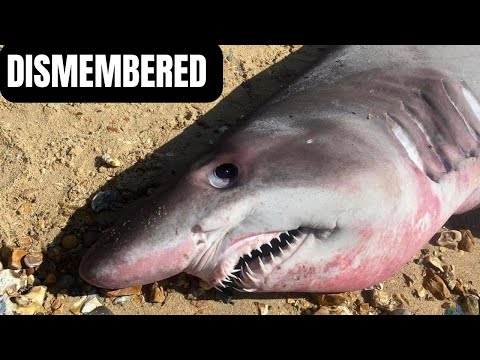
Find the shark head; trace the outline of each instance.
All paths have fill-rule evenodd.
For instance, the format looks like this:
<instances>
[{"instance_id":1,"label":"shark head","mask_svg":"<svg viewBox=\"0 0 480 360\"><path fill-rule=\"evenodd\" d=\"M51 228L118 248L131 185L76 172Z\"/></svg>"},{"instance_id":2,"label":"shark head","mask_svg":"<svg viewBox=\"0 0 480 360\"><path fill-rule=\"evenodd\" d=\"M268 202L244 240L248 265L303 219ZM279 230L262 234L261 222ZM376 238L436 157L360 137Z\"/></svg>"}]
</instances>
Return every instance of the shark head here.
<instances>
[{"instance_id":1,"label":"shark head","mask_svg":"<svg viewBox=\"0 0 480 360\"><path fill-rule=\"evenodd\" d=\"M161 280L182 272L192 274L218 287L232 287L241 291L342 291L358 289L380 282L399 269L420 246L400 242L407 236L418 219L407 217L416 213L416 203L405 205L394 201L410 187L396 179L406 177L390 159L388 142L366 134L372 130L351 129L351 125L341 127L337 122L325 120L321 132L310 132L308 123L271 132L256 128L247 128L226 138L215 151L197 160L180 180L167 191L156 193L130 208L86 255L81 263L80 275L89 282L102 288L119 288ZM399 251L391 252L392 246L400 247Z\"/></svg>"}]
</instances>

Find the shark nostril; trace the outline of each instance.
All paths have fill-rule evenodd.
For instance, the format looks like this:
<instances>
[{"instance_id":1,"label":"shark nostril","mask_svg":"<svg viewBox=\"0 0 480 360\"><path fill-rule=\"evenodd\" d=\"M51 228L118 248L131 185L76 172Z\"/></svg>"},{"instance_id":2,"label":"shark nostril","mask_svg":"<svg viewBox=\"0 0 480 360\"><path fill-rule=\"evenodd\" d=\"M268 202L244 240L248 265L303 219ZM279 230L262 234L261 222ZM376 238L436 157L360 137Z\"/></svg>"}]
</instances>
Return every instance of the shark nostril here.
<instances>
[{"instance_id":1,"label":"shark nostril","mask_svg":"<svg viewBox=\"0 0 480 360\"><path fill-rule=\"evenodd\" d=\"M191 232L194 233L202 233L203 231L201 226L197 224L198 225L194 225L191 229Z\"/></svg>"}]
</instances>

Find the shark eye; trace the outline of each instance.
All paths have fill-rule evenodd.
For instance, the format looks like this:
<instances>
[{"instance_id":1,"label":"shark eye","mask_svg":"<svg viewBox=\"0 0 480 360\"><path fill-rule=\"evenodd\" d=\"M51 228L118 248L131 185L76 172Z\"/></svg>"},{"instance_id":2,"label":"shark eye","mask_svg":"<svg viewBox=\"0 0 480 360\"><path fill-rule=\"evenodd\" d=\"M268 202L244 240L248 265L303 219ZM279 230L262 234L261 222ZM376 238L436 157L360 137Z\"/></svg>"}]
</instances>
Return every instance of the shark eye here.
<instances>
[{"instance_id":1,"label":"shark eye","mask_svg":"<svg viewBox=\"0 0 480 360\"><path fill-rule=\"evenodd\" d=\"M238 168L235 164L228 163L217 166L209 176L209 181L212 186L216 188L225 188L233 184L236 179L238 175Z\"/></svg>"}]
</instances>

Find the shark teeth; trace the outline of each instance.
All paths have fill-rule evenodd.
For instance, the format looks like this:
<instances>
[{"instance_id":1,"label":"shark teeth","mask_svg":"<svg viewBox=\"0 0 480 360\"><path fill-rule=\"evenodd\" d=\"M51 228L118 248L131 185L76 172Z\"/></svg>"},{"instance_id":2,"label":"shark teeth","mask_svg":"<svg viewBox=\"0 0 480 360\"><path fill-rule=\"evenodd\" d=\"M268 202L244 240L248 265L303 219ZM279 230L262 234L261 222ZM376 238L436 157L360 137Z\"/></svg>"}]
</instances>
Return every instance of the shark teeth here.
<instances>
[{"instance_id":1,"label":"shark teeth","mask_svg":"<svg viewBox=\"0 0 480 360\"><path fill-rule=\"evenodd\" d=\"M228 287L232 287L239 291L252 292L261 285L264 280L273 270L276 267L292 255L308 235L299 229L296 230L291 230L280 233L263 234L254 238L252 242L246 242L236 254L229 256L227 260L223 265L221 269L222 276L216 281L215 285L225 287L224 282Z\"/></svg>"}]
</instances>

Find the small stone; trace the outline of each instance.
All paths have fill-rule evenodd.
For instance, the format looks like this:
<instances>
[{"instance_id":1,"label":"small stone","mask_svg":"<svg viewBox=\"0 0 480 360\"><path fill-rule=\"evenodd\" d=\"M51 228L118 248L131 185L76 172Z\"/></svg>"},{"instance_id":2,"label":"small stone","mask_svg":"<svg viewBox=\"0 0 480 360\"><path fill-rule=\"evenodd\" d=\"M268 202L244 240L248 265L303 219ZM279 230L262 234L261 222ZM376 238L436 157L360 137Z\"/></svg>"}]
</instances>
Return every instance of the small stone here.
<instances>
[{"instance_id":1,"label":"small stone","mask_svg":"<svg viewBox=\"0 0 480 360\"><path fill-rule=\"evenodd\" d=\"M345 306L336 306L330 308L330 314L333 315L353 315L352 311Z\"/></svg>"},{"instance_id":2,"label":"small stone","mask_svg":"<svg viewBox=\"0 0 480 360\"><path fill-rule=\"evenodd\" d=\"M263 303L257 303L258 308L259 310L259 314L262 315L268 315L269 311L269 305L267 305Z\"/></svg>"},{"instance_id":3,"label":"small stone","mask_svg":"<svg viewBox=\"0 0 480 360\"><path fill-rule=\"evenodd\" d=\"M31 274L27 276L27 285L32 286L35 284L35 278L33 274Z\"/></svg>"},{"instance_id":4,"label":"small stone","mask_svg":"<svg viewBox=\"0 0 480 360\"><path fill-rule=\"evenodd\" d=\"M10 257L8 260L8 265L7 267L14 270L18 270L22 268L22 260L25 255L26 255L26 251L21 249L15 249L10 253Z\"/></svg>"},{"instance_id":5,"label":"small stone","mask_svg":"<svg viewBox=\"0 0 480 360\"><path fill-rule=\"evenodd\" d=\"M78 300L76 301L70 309L70 313L71 312L76 315L79 315L81 312L82 307L87 297L88 296L83 296Z\"/></svg>"},{"instance_id":6,"label":"small stone","mask_svg":"<svg viewBox=\"0 0 480 360\"><path fill-rule=\"evenodd\" d=\"M31 203L23 203L17 210L17 214L20 215L27 215L25 216L31 215L33 210L32 205Z\"/></svg>"},{"instance_id":7,"label":"small stone","mask_svg":"<svg viewBox=\"0 0 480 360\"><path fill-rule=\"evenodd\" d=\"M469 288L471 289L468 289L469 294L471 294L477 296L479 299L480 297L480 291L477 289L473 287Z\"/></svg>"},{"instance_id":8,"label":"small stone","mask_svg":"<svg viewBox=\"0 0 480 360\"><path fill-rule=\"evenodd\" d=\"M476 296L472 295L467 295L463 300L461 304L462 309L465 314L470 315L479 315L479 302Z\"/></svg>"},{"instance_id":9,"label":"small stone","mask_svg":"<svg viewBox=\"0 0 480 360\"><path fill-rule=\"evenodd\" d=\"M106 296L111 297L128 296L135 295L139 295L141 292L142 287L143 286L139 285L138 286L134 286L132 287L114 290L111 290L107 291Z\"/></svg>"},{"instance_id":10,"label":"small stone","mask_svg":"<svg viewBox=\"0 0 480 360\"><path fill-rule=\"evenodd\" d=\"M97 213L103 210L110 208L112 203L118 198L118 193L113 191L102 191L98 193L92 198L91 205L92 210Z\"/></svg>"},{"instance_id":11,"label":"small stone","mask_svg":"<svg viewBox=\"0 0 480 360\"><path fill-rule=\"evenodd\" d=\"M318 310L314 312L314 315L330 315L330 311L328 307L322 306L321 305Z\"/></svg>"},{"instance_id":12,"label":"small stone","mask_svg":"<svg viewBox=\"0 0 480 360\"><path fill-rule=\"evenodd\" d=\"M287 298L286 301L287 303L292 305L295 304L296 300L297 299Z\"/></svg>"},{"instance_id":13,"label":"small stone","mask_svg":"<svg viewBox=\"0 0 480 360\"><path fill-rule=\"evenodd\" d=\"M458 244L458 249L468 252L470 252L474 251L475 245L475 239L472 234L470 230L462 230L462 238L460 242Z\"/></svg>"},{"instance_id":14,"label":"small stone","mask_svg":"<svg viewBox=\"0 0 480 360\"><path fill-rule=\"evenodd\" d=\"M49 286L55 284L57 282L57 278L56 278L55 274L51 273L49 273L43 282L45 286L46 285Z\"/></svg>"},{"instance_id":15,"label":"small stone","mask_svg":"<svg viewBox=\"0 0 480 360\"><path fill-rule=\"evenodd\" d=\"M100 306L102 306L102 304L95 295L89 295L83 304L81 311L83 313L88 313L92 311L96 308Z\"/></svg>"},{"instance_id":16,"label":"small stone","mask_svg":"<svg viewBox=\"0 0 480 360\"><path fill-rule=\"evenodd\" d=\"M388 315L413 315L409 310L403 309L398 309L388 312Z\"/></svg>"},{"instance_id":17,"label":"small stone","mask_svg":"<svg viewBox=\"0 0 480 360\"><path fill-rule=\"evenodd\" d=\"M402 273L404 279L407 286L410 287L414 284L414 280L411 277L404 273Z\"/></svg>"},{"instance_id":18,"label":"small stone","mask_svg":"<svg viewBox=\"0 0 480 360\"><path fill-rule=\"evenodd\" d=\"M429 255L429 249L424 248L420 250L422 254L422 255L427 256L425 255Z\"/></svg>"},{"instance_id":19,"label":"small stone","mask_svg":"<svg viewBox=\"0 0 480 360\"><path fill-rule=\"evenodd\" d=\"M417 297L422 299L426 297L427 293L425 288L422 286L420 286L414 290L415 294Z\"/></svg>"},{"instance_id":20,"label":"small stone","mask_svg":"<svg viewBox=\"0 0 480 360\"><path fill-rule=\"evenodd\" d=\"M444 315L464 315L464 313L460 305L455 305L451 307L446 309L444 313Z\"/></svg>"},{"instance_id":21,"label":"small stone","mask_svg":"<svg viewBox=\"0 0 480 360\"><path fill-rule=\"evenodd\" d=\"M463 297L466 297L468 294L464 284L462 283L460 279L457 279L456 282L453 292Z\"/></svg>"},{"instance_id":22,"label":"small stone","mask_svg":"<svg viewBox=\"0 0 480 360\"><path fill-rule=\"evenodd\" d=\"M17 308L17 305L12 302L9 297L5 294L0 296L0 315L13 315Z\"/></svg>"},{"instance_id":23,"label":"small stone","mask_svg":"<svg viewBox=\"0 0 480 360\"><path fill-rule=\"evenodd\" d=\"M450 292L447 286L443 280L430 269L427 269L427 274L424 280L423 286L436 298L439 300L444 300L450 296Z\"/></svg>"},{"instance_id":24,"label":"small stone","mask_svg":"<svg viewBox=\"0 0 480 360\"><path fill-rule=\"evenodd\" d=\"M453 250L457 250L458 244L462 239L462 235L460 231L454 230L449 230L445 231L442 231L440 236L437 241L437 245L445 247Z\"/></svg>"},{"instance_id":25,"label":"small stone","mask_svg":"<svg viewBox=\"0 0 480 360\"><path fill-rule=\"evenodd\" d=\"M113 312L106 307L104 306L99 306L92 311L88 313L84 314L85 315L114 315Z\"/></svg>"},{"instance_id":26,"label":"small stone","mask_svg":"<svg viewBox=\"0 0 480 360\"><path fill-rule=\"evenodd\" d=\"M166 299L166 296L164 291L163 288L155 284L156 286L153 287L150 294L150 302L157 303L164 303Z\"/></svg>"},{"instance_id":27,"label":"small stone","mask_svg":"<svg viewBox=\"0 0 480 360\"><path fill-rule=\"evenodd\" d=\"M390 297L385 291L381 290L375 290L377 289L373 290L372 289L371 298L371 305L380 309L389 309L390 305Z\"/></svg>"},{"instance_id":28,"label":"small stone","mask_svg":"<svg viewBox=\"0 0 480 360\"><path fill-rule=\"evenodd\" d=\"M1 261L0 262L0 271L4 270L3 269L3 265Z\"/></svg>"},{"instance_id":29,"label":"small stone","mask_svg":"<svg viewBox=\"0 0 480 360\"><path fill-rule=\"evenodd\" d=\"M23 260L25 264L28 268L34 268L40 266L43 261L43 255L40 253L29 253L31 254L27 254L23 259Z\"/></svg>"},{"instance_id":30,"label":"small stone","mask_svg":"<svg viewBox=\"0 0 480 360\"><path fill-rule=\"evenodd\" d=\"M64 303L63 304L63 299L59 297L56 297L52 303L51 307L54 311L62 307L63 307Z\"/></svg>"},{"instance_id":31,"label":"small stone","mask_svg":"<svg viewBox=\"0 0 480 360\"><path fill-rule=\"evenodd\" d=\"M226 60L229 62L233 61L234 57L232 49L229 49L228 56L227 54Z\"/></svg>"},{"instance_id":32,"label":"small stone","mask_svg":"<svg viewBox=\"0 0 480 360\"><path fill-rule=\"evenodd\" d=\"M9 295L14 294L20 290L27 286L27 276L17 271L7 269L0 271L0 297L5 293Z\"/></svg>"},{"instance_id":33,"label":"small stone","mask_svg":"<svg viewBox=\"0 0 480 360\"><path fill-rule=\"evenodd\" d=\"M370 312L370 307L368 303L362 303L359 305L358 312L361 315L368 315Z\"/></svg>"},{"instance_id":34,"label":"small stone","mask_svg":"<svg viewBox=\"0 0 480 360\"><path fill-rule=\"evenodd\" d=\"M121 165L121 161L116 158L115 158L108 154L104 154L102 157L102 160L106 162L105 163L112 167L120 167Z\"/></svg>"},{"instance_id":35,"label":"small stone","mask_svg":"<svg viewBox=\"0 0 480 360\"><path fill-rule=\"evenodd\" d=\"M16 296L15 301L18 306L15 312L20 315L32 315L43 310L43 303L45 299L46 291L46 286L36 286L31 289L29 293L25 295Z\"/></svg>"},{"instance_id":36,"label":"small stone","mask_svg":"<svg viewBox=\"0 0 480 360\"><path fill-rule=\"evenodd\" d=\"M52 315L63 315L64 313L64 304L61 304L58 308L53 310Z\"/></svg>"},{"instance_id":37,"label":"small stone","mask_svg":"<svg viewBox=\"0 0 480 360\"><path fill-rule=\"evenodd\" d=\"M434 268L439 271L442 272L444 271L442 266L443 266L442 262L436 256L428 255L423 259L424 263L425 264L429 266Z\"/></svg>"},{"instance_id":38,"label":"small stone","mask_svg":"<svg viewBox=\"0 0 480 360\"><path fill-rule=\"evenodd\" d=\"M337 306L341 305L346 304L348 303L348 299L342 294L324 294L326 295L321 295L317 298L317 302L319 305L326 306Z\"/></svg>"},{"instance_id":39,"label":"small stone","mask_svg":"<svg viewBox=\"0 0 480 360\"><path fill-rule=\"evenodd\" d=\"M112 303L115 305L119 305L123 306L124 305L131 300L131 297L129 296L122 296L115 298Z\"/></svg>"},{"instance_id":40,"label":"small stone","mask_svg":"<svg viewBox=\"0 0 480 360\"><path fill-rule=\"evenodd\" d=\"M440 276L447 286L451 291L455 288L456 284L455 268L454 265L444 265L443 268L443 272Z\"/></svg>"},{"instance_id":41,"label":"small stone","mask_svg":"<svg viewBox=\"0 0 480 360\"><path fill-rule=\"evenodd\" d=\"M79 241L80 242L78 237L72 234L64 236L61 241L63 248L70 250L68 249L73 249L77 247L79 245Z\"/></svg>"}]
</instances>

